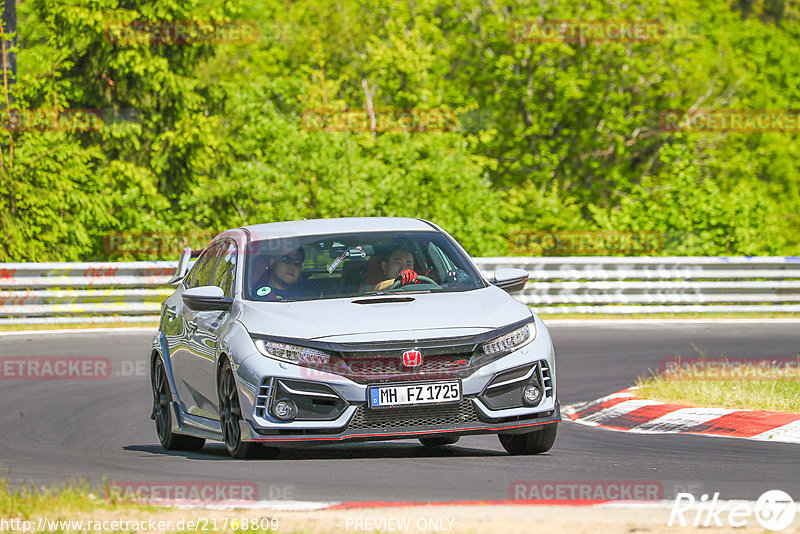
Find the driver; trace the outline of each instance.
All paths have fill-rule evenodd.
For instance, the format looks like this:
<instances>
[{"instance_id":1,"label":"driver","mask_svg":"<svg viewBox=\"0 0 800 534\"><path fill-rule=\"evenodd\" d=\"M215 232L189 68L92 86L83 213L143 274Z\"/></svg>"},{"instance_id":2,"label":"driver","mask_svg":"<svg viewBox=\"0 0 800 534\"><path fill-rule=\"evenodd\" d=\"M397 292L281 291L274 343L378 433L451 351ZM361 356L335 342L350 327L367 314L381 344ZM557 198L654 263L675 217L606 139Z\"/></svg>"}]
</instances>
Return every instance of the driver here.
<instances>
[{"instance_id":1,"label":"driver","mask_svg":"<svg viewBox=\"0 0 800 534\"><path fill-rule=\"evenodd\" d=\"M417 274L414 270L414 259L413 254L409 251L401 248L393 251L390 255L387 260L381 262L383 273L386 279L373 287L365 289L379 291L387 289L397 281L402 285L406 285L414 283L418 283Z\"/></svg>"},{"instance_id":2,"label":"driver","mask_svg":"<svg viewBox=\"0 0 800 534\"><path fill-rule=\"evenodd\" d=\"M305 258L305 253L302 247L272 260L255 284L257 300L266 300L270 301L291 300L304 296L306 292L300 287L300 281L302 269Z\"/></svg>"}]
</instances>

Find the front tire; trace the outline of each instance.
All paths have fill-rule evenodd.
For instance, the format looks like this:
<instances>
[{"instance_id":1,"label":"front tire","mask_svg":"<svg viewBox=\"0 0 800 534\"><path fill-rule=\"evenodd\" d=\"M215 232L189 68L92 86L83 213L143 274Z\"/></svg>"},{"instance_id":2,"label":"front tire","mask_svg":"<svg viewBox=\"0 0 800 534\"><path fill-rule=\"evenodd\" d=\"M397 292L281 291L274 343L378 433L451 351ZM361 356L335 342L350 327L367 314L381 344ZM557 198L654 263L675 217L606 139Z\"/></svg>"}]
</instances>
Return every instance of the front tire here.
<instances>
[{"instance_id":1,"label":"front tire","mask_svg":"<svg viewBox=\"0 0 800 534\"><path fill-rule=\"evenodd\" d=\"M221 369L218 387L220 422L225 445L230 455L236 459L246 459L260 457L271 457L277 455L277 449L267 448L258 443L242 441L239 423L242 419L237 387L230 364L227 360Z\"/></svg>"},{"instance_id":2,"label":"front tire","mask_svg":"<svg viewBox=\"0 0 800 534\"><path fill-rule=\"evenodd\" d=\"M172 429L171 394L164 365L160 358L157 358L151 373L151 382L154 400L151 418L155 420L155 424L160 443L165 450L174 450L195 451L201 449L205 443L205 439L173 433Z\"/></svg>"},{"instance_id":3,"label":"front tire","mask_svg":"<svg viewBox=\"0 0 800 534\"><path fill-rule=\"evenodd\" d=\"M558 423L552 423L543 426L537 430L528 433L512 435L504 434L498 435L501 444L506 451L512 455L527 455L540 454L549 451L552 447L556 439Z\"/></svg>"}]
</instances>

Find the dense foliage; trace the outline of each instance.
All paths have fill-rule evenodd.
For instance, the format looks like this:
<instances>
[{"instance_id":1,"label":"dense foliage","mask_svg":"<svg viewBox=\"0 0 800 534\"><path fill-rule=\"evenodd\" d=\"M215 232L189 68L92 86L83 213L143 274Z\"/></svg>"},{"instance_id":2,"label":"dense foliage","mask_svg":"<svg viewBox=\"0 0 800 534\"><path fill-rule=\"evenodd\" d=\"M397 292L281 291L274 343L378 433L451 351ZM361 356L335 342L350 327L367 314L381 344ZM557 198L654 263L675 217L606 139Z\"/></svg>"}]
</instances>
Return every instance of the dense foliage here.
<instances>
[{"instance_id":1,"label":"dense foliage","mask_svg":"<svg viewBox=\"0 0 800 534\"><path fill-rule=\"evenodd\" d=\"M664 237L658 250L591 250L598 254L731 255L800 254L800 181L797 132L714 132L664 131L662 111L696 109L783 110L798 108L800 89L800 16L795 0L651 0L635 3L612 0L449 0L27 0L18 4L18 71L15 83L6 82L0 100L4 127L0 141L0 261L56 261L174 257L174 247L131 247L124 253L109 244L115 234L160 239L172 233L194 236L189 244L201 247L206 234L243 224L317 217L391 215L429 218L448 230L474 255L533 254L546 251L514 247L511 236L524 232L657 233ZM137 22L254 22L259 28L255 39L135 42L116 39L108 28ZM658 39L538 40L513 30L533 21L656 21L661 29ZM369 110L381 121L397 110L448 117L443 128L419 126L415 132L369 125ZM368 119L351 132L309 127L309 110L354 111ZM63 119L76 110L90 110L86 126Z\"/></svg>"}]
</instances>

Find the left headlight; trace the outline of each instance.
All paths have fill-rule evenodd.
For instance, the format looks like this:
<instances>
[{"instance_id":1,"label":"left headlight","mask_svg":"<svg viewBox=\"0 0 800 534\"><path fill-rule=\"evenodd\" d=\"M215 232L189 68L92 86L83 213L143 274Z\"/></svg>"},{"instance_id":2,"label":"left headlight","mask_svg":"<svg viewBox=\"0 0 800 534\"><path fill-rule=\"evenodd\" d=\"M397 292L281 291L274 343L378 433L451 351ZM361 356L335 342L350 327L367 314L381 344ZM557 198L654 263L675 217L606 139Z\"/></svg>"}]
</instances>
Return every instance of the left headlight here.
<instances>
[{"instance_id":1,"label":"left headlight","mask_svg":"<svg viewBox=\"0 0 800 534\"><path fill-rule=\"evenodd\" d=\"M486 356L498 356L502 354L509 353L517 349L531 341L535 336L536 332L534 323L529 323L521 327L487 342L483 346L483 351Z\"/></svg>"},{"instance_id":2,"label":"left headlight","mask_svg":"<svg viewBox=\"0 0 800 534\"><path fill-rule=\"evenodd\" d=\"M324 365L330 363L330 355L325 352L311 348L282 343L258 339L254 340L256 348L262 355L282 361L295 364L299 364Z\"/></svg>"}]
</instances>

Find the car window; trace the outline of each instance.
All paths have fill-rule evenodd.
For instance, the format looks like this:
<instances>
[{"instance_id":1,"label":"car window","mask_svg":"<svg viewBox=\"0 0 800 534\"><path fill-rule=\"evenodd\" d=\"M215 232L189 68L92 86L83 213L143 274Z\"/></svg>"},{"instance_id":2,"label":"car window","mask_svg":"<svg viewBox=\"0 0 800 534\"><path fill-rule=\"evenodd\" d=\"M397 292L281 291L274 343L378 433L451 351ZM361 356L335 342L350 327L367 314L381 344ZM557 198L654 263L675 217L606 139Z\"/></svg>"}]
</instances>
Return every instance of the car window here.
<instances>
[{"instance_id":1,"label":"car window","mask_svg":"<svg viewBox=\"0 0 800 534\"><path fill-rule=\"evenodd\" d=\"M399 293L411 291L422 291L434 293L464 291L485 287L485 283L466 256L443 234L436 232L371 232L335 235L323 235L263 240L249 243L245 252L244 298L249 300L288 301L355 297L378 293ZM394 272L399 264L414 271L421 278L417 283L393 285L398 275ZM302 259L298 266L292 266L298 259Z\"/></svg>"},{"instance_id":2,"label":"car window","mask_svg":"<svg viewBox=\"0 0 800 534\"><path fill-rule=\"evenodd\" d=\"M205 249L198 259L187 279L186 288L192 288L210 285L212 273L221 248L224 246L224 243L217 243L213 247Z\"/></svg>"},{"instance_id":3,"label":"car window","mask_svg":"<svg viewBox=\"0 0 800 534\"><path fill-rule=\"evenodd\" d=\"M226 247L221 249L221 256L216 265L212 279L211 285L222 288L226 297L233 297L233 284L235 273L237 257L237 248L234 242L230 241L225 241Z\"/></svg>"}]
</instances>

